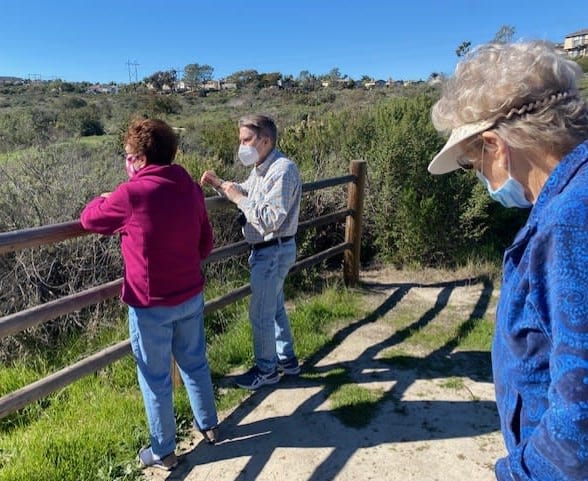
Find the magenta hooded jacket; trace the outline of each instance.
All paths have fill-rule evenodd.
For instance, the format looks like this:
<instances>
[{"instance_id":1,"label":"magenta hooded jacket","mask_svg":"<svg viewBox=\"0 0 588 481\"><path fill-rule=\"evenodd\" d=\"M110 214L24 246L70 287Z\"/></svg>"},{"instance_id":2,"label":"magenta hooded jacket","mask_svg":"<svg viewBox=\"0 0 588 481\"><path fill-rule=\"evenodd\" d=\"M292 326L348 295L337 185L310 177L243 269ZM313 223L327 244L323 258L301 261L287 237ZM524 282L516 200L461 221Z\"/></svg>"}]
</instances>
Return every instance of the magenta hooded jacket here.
<instances>
[{"instance_id":1,"label":"magenta hooded jacket","mask_svg":"<svg viewBox=\"0 0 588 481\"><path fill-rule=\"evenodd\" d=\"M175 306L202 292L204 285L204 279L200 264L211 252L213 244L212 230L207 214L202 190L183 167L173 164L165 166L149 165L143 168L130 180L121 184L107 197L99 196L90 201L82 212L80 220L84 230L107 235L120 234L122 255L124 262L124 279L121 298L127 304L134 307Z\"/></svg>"}]
</instances>

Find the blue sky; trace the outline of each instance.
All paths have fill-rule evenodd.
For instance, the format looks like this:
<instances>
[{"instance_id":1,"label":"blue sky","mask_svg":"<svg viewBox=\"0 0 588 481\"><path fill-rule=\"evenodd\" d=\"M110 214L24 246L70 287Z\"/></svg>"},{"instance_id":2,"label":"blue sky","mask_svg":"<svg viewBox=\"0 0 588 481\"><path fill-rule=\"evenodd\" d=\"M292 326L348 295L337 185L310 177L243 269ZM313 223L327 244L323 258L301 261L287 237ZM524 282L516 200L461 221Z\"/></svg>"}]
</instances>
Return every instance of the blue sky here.
<instances>
[{"instance_id":1,"label":"blue sky","mask_svg":"<svg viewBox=\"0 0 588 481\"><path fill-rule=\"evenodd\" d=\"M189 63L209 64L214 68L213 78L222 78L238 70L254 69L260 72L279 72L297 77L303 69L320 76L337 67L341 74L357 79L364 75L382 79L409 80L427 79L432 72L451 74L457 61L455 50L464 40L476 45L491 40L502 25L515 27L515 39L542 39L562 43L566 34L588 28L588 0L402 0L336 0L256 1L218 0L0 0L0 76L10 76L97 82L128 82L136 77L140 80L159 70L181 69Z\"/></svg>"}]
</instances>

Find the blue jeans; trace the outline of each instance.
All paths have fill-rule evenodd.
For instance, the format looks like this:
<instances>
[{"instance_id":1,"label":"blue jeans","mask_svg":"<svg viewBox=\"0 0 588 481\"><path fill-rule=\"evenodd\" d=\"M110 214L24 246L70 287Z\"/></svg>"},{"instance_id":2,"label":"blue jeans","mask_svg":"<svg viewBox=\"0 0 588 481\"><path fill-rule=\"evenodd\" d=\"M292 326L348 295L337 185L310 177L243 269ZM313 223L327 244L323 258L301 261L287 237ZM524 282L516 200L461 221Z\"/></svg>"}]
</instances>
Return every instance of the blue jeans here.
<instances>
[{"instance_id":1,"label":"blue jeans","mask_svg":"<svg viewBox=\"0 0 588 481\"><path fill-rule=\"evenodd\" d=\"M204 296L200 294L185 302L173 307L161 306L145 308L137 308L129 306L129 327L132 350L137 364L138 379L144 402L150 433L152 452L157 455L164 456L174 451L176 446L176 428L174 415L171 371L172 353L177 364L188 395L195 419L201 429L209 429L218 423L211 377L206 354L206 344L203 319Z\"/></svg>"},{"instance_id":2,"label":"blue jeans","mask_svg":"<svg viewBox=\"0 0 588 481\"><path fill-rule=\"evenodd\" d=\"M258 250L252 250L249 259L249 265L251 270L250 279L252 294L249 307L249 315L252 326L255 362L260 371L267 372L276 370L278 360L286 360L294 357L294 345L289 320L285 309L283 287L285 279L290 268L296 260L296 241L292 239L285 242L266 247Z\"/></svg>"}]
</instances>

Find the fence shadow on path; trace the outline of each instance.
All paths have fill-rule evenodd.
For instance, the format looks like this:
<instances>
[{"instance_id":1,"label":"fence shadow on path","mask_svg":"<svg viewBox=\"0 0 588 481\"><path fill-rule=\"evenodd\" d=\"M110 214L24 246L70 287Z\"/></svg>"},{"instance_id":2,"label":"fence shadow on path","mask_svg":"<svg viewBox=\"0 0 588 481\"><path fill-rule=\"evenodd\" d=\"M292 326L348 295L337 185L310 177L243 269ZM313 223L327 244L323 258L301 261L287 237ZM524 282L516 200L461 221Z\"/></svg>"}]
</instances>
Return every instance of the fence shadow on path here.
<instances>
[{"instance_id":1,"label":"fence shadow on path","mask_svg":"<svg viewBox=\"0 0 588 481\"><path fill-rule=\"evenodd\" d=\"M390 293L372 313L338 330L330 343L306 360L301 378L283 378L278 385L260 389L244 401L222 421L223 442L211 447L203 442L181 457L182 462L167 480L191 480L190 472L198 466L241 458L243 464L225 479L244 481L257 479L277 450L285 448L325 448L326 457L308 461L314 463L305 481L331 481L344 469L347 462L359 449L393 443L471 437L497 431L499 424L494 401L483 400L450 401L429 399L403 400L403 396L415 382L425 379L447 378L447 369L436 370L429 368L441 362L450 366L451 376L464 376L480 382L491 382L490 356L487 352L453 352L460 337L470 331L487 310L494 287L489 278L477 277L448 282L429 284L407 283L363 283L359 288L371 292ZM429 324L444 310L454 289L469 285L481 285L481 292L467 319L460 325L457 335L424 358L411 358L411 369L399 369L392 364L376 359L380 353L403 342L413 331ZM358 357L340 362L325 363L325 359L343 342L363 327L376 322L392 310L414 288L440 288L435 304L412 323L365 349ZM365 385L377 382L391 386L376 406L365 407L378 410L368 426L361 428L346 427L323 405L333 388L318 377L305 378L304 372L323 373L342 367L348 371L352 384ZM280 413L278 409L261 419L256 419L255 410L271 397L272 404L277 405L280 399L302 399L289 414ZM305 396L295 395L302 390Z\"/></svg>"}]
</instances>

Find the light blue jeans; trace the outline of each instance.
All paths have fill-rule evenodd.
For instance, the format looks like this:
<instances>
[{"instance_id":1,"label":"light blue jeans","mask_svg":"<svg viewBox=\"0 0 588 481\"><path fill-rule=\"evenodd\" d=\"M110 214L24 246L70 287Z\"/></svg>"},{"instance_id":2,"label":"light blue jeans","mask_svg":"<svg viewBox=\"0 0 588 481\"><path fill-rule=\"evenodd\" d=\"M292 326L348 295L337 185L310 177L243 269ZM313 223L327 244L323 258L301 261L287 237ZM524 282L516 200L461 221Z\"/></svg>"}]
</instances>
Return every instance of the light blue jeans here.
<instances>
[{"instance_id":1,"label":"light blue jeans","mask_svg":"<svg viewBox=\"0 0 588 481\"><path fill-rule=\"evenodd\" d=\"M289 270L296 260L296 241L292 239L286 242L251 251L249 258L250 274L250 279L252 294L249 307L249 315L252 326L254 355L257 367L264 372L273 371L277 366L277 361L290 359L294 357L294 345L289 320L285 309L283 287L285 279Z\"/></svg>"},{"instance_id":2,"label":"light blue jeans","mask_svg":"<svg viewBox=\"0 0 588 481\"><path fill-rule=\"evenodd\" d=\"M201 429L209 429L218 423L210 372L206 354L206 344L203 318L204 296L200 294L176 306L161 306L145 308L137 308L129 306L129 327L132 350L137 364L138 379L144 402L150 433L151 445L154 455L165 456L176 449L176 429L173 406L173 391L171 373L172 353L177 364L188 395L195 420Z\"/></svg>"}]
</instances>

